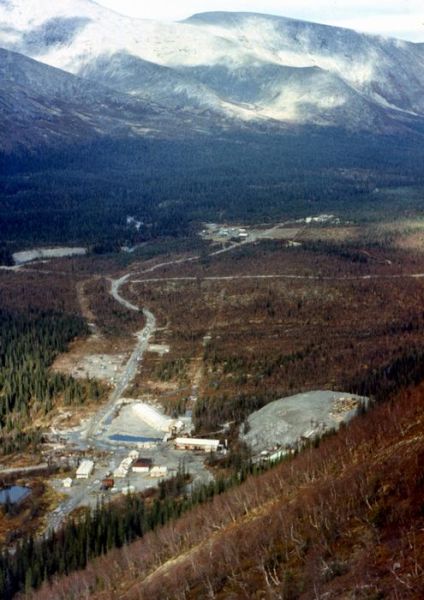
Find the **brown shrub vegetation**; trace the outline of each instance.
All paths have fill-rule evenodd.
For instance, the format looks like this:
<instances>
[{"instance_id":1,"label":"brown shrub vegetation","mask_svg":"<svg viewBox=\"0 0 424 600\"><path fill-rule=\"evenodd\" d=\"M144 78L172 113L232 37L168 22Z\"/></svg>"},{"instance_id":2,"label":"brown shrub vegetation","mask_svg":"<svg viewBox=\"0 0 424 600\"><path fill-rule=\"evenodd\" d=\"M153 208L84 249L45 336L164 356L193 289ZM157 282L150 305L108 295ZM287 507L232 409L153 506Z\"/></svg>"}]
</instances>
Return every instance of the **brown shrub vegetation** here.
<instances>
[{"instance_id":1,"label":"brown shrub vegetation","mask_svg":"<svg viewBox=\"0 0 424 600\"><path fill-rule=\"evenodd\" d=\"M258 477L252 476L244 483L135 543L95 561L85 571L46 586L32 597L38 600L80 598L89 597L95 600L123 599L272 598L332 599L347 598L382 598L421 599L424 594L424 515L423 511L424 483L422 464L424 457L424 384L414 389L403 392L390 403L377 406L371 413L358 418L338 434L324 440L318 448L312 448Z\"/></svg>"}]
</instances>

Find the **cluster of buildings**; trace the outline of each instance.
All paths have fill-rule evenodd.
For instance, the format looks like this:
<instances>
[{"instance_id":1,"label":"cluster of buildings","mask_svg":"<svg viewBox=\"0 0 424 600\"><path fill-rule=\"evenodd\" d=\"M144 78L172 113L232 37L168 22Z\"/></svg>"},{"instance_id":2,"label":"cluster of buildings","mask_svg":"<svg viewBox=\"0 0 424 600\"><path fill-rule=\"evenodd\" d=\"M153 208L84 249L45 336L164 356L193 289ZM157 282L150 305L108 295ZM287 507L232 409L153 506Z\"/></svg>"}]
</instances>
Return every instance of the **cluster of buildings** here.
<instances>
[{"instance_id":1,"label":"cluster of buildings","mask_svg":"<svg viewBox=\"0 0 424 600\"><path fill-rule=\"evenodd\" d=\"M223 226L211 223L207 225L207 229L203 229L201 232L201 236L210 239L218 238L222 240L238 239L242 240L247 238L249 234L246 228L237 226Z\"/></svg>"},{"instance_id":2,"label":"cluster of buildings","mask_svg":"<svg viewBox=\"0 0 424 600\"><path fill-rule=\"evenodd\" d=\"M322 215L306 217L303 221L307 224L316 223L327 223L331 221L335 224L336 224L340 223L340 219L330 214L320 214Z\"/></svg>"},{"instance_id":3,"label":"cluster of buildings","mask_svg":"<svg viewBox=\"0 0 424 600\"><path fill-rule=\"evenodd\" d=\"M114 470L113 474L115 478L126 478L129 474L130 470L134 473L148 475L153 478L157 478L166 477L168 473L168 466L153 465L153 459L140 457L137 451L132 450L127 457L123 459L118 467Z\"/></svg>"},{"instance_id":4,"label":"cluster of buildings","mask_svg":"<svg viewBox=\"0 0 424 600\"><path fill-rule=\"evenodd\" d=\"M216 233L217 236L225 238L233 238L246 239L248 236L247 230L245 228L235 227L221 227Z\"/></svg>"},{"instance_id":5,"label":"cluster of buildings","mask_svg":"<svg viewBox=\"0 0 424 600\"><path fill-rule=\"evenodd\" d=\"M148 475L153 478L165 478L168 474L168 466L154 466L151 458L138 458L133 461L131 469L133 473ZM101 483L101 491L108 491L115 492L119 490L115 486L115 479L112 477L105 477ZM127 494L135 491L135 487L129 484L122 488L122 493ZM126 476L130 472L125 467L122 471L115 470L113 474L115 477L122 478L122 473L126 471ZM126 465L129 463L128 459L124 459ZM116 475L117 471L118 471L118 475ZM121 468L122 462L120 466Z\"/></svg>"},{"instance_id":6,"label":"cluster of buildings","mask_svg":"<svg viewBox=\"0 0 424 600\"><path fill-rule=\"evenodd\" d=\"M152 458L141 457L138 450L132 449L125 458L121 460L120 464L101 481L100 491L118 491L115 485L116 479L125 479L129 477L130 473L139 474L153 478L164 478L168 476L169 470L167 465L155 465ZM165 417L161 423L163 430L167 427L170 441L176 450L200 452L206 453L217 452L226 452L227 444L217 439L198 438L190 437L174 437L176 431L181 431L179 421L170 419ZM89 479L93 473L95 464L93 460L84 457L80 462L76 470L76 480ZM150 411L144 408L144 417L151 420L157 427L158 423L157 417L162 415L153 409ZM63 488L71 488L73 483L72 478L68 477L62 481ZM170 429L170 422L172 422L172 435Z\"/></svg>"}]
</instances>

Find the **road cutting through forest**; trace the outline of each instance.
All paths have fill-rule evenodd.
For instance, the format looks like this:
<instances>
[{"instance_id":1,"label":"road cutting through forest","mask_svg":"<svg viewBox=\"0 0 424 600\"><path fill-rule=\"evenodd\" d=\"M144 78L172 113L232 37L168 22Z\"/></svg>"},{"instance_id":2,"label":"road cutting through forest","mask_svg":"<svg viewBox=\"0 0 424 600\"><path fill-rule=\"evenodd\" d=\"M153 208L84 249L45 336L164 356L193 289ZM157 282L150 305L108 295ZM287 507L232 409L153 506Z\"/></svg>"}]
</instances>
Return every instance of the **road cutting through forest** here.
<instances>
[{"instance_id":1,"label":"road cutting through forest","mask_svg":"<svg viewBox=\"0 0 424 600\"><path fill-rule=\"evenodd\" d=\"M110 278L110 284L109 293L121 306L130 311L143 313L145 320L144 327L135 334L136 343L121 373L117 379L106 404L97 411L86 424L81 427L78 434L82 447L93 448L104 451L109 442L105 440L104 433L108 423L115 413L119 402L128 386L134 379L137 373L139 365L157 329L156 316L146 307L140 307L126 298L122 289L126 284L168 281L194 281L198 280L213 281L222 281L260 279L278 279L328 281L345 281L377 279L424 278L424 273L350 276L344 277L337 277L313 275L268 274L244 275L232 275L197 277L150 277L150 275L167 267L190 263L200 260L201 256L196 255L161 262L144 269L133 269L117 278ZM73 496L62 503L50 516L48 520L48 528L58 529L67 516L80 505L86 502L88 495L94 492L98 485L98 481L80 482L80 488L76 490ZM88 298L85 297L84 281L79 292L80 303L83 296L85 307L85 316L94 322L95 316L89 309ZM247 241L240 244L235 244L212 252L206 255L211 257L231 251L251 241ZM193 396L197 396L198 380L193 383ZM72 433L69 440L76 439ZM98 331L94 324L93 333Z\"/></svg>"}]
</instances>

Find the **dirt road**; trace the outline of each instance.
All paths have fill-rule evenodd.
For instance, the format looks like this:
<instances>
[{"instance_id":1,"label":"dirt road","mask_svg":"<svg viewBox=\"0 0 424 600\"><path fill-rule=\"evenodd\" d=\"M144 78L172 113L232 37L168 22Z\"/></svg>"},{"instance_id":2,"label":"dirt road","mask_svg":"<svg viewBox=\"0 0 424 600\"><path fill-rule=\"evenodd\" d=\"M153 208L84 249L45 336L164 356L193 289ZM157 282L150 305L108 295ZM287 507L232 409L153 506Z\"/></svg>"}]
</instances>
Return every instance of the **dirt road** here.
<instances>
[{"instance_id":1,"label":"dirt road","mask_svg":"<svg viewBox=\"0 0 424 600\"><path fill-rule=\"evenodd\" d=\"M122 372L119 377L106 405L101 408L92 418L89 426L86 432L86 439L95 442L95 437L101 433L105 423L115 410L116 404L121 397L126 388L133 380L137 372L138 366L144 354L148 347L150 338L152 337L156 329L156 319L152 312L143 307L142 311L146 321L145 325L142 330L136 333L137 342ZM130 310L139 312L140 308L126 300L120 293L120 289L123 284L127 282L131 274L127 274L117 279L111 281L111 286L110 293L121 305Z\"/></svg>"}]
</instances>

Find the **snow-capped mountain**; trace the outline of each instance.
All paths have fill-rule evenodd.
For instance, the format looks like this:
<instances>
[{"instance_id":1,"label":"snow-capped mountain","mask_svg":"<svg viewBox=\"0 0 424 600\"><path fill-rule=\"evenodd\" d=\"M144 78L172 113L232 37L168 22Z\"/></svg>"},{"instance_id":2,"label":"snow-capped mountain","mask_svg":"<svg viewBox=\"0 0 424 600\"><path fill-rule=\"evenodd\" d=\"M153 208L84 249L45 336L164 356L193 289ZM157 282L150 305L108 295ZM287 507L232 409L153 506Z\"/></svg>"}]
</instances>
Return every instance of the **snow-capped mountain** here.
<instances>
[{"instance_id":1,"label":"snow-capped mountain","mask_svg":"<svg viewBox=\"0 0 424 600\"><path fill-rule=\"evenodd\" d=\"M185 114L192 116L211 115L232 125L281 127L308 124L341 126L350 129L379 132L414 126L424 118L424 58L423 45L358 33L353 31L279 17L248 13L206 13L194 16L184 22L170 23L131 19L104 8L89 0L0 0L0 46L74 75L132 98L162 107L179 119Z\"/></svg>"},{"instance_id":2,"label":"snow-capped mountain","mask_svg":"<svg viewBox=\"0 0 424 600\"><path fill-rule=\"evenodd\" d=\"M0 49L0 149L7 151L17 147L35 147L46 142L53 144L67 143L94 138L100 135L125 136L151 135L165 126L170 130L178 131L174 125L175 117L159 107L128 96L36 61L14 52Z\"/></svg>"}]
</instances>

